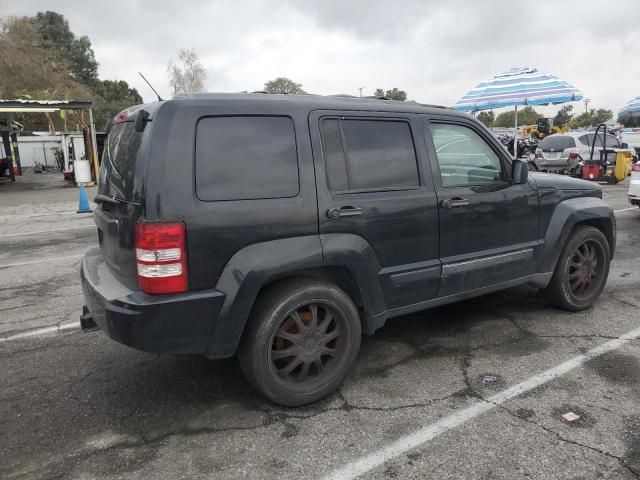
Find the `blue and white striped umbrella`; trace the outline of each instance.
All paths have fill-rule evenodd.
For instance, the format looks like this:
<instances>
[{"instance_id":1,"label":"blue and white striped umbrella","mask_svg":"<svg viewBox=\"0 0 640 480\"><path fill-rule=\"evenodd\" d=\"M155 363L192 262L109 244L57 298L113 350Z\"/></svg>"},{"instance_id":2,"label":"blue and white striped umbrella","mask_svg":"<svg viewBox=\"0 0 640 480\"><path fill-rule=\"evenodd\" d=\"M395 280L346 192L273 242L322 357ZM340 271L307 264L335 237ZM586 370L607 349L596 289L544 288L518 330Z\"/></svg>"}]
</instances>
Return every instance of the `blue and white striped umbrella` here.
<instances>
[{"instance_id":1,"label":"blue and white striped umbrella","mask_svg":"<svg viewBox=\"0 0 640 480\"><path fill-rule=\"evenodd\" d=\"M618 113L618 118L640 116L640 95L627 103Z\"/></svg>"},{"instance_id":2,"label":"blue and white striped umbrella","mask_svg":"<svg viewBox=\"0 0 640 480\"><path fill-rule=\"evenodd\" d=\"M531 67L512 68L508 71L495 76L490 80L480 84L471 90L454 105L454 109L464 111L476 111L522 105L539 105L556 104L580 100L584 96L579 90L568 83L552 75L543 73Z\"/></svg>"}]
</instances>

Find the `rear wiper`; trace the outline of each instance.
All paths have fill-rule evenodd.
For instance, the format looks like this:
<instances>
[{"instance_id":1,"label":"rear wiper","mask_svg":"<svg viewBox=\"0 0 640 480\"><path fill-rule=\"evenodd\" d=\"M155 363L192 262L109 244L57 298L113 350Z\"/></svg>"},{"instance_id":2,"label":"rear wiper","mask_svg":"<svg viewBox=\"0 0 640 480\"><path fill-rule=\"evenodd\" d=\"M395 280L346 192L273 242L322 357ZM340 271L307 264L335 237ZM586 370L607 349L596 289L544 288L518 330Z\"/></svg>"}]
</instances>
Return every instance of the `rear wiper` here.
<instances>
[{"instance_id":1,"label":"rear wiper","mask_svg":"<svg viewBox=\"0 0 640 480\"><path fill-rule=\"evenodd\" d=\"M112 197L99 193L98 192L94 200L97 203L109 203L119 205L125 203L125 202L115 197Z\"/></svg>"}]
</instances>

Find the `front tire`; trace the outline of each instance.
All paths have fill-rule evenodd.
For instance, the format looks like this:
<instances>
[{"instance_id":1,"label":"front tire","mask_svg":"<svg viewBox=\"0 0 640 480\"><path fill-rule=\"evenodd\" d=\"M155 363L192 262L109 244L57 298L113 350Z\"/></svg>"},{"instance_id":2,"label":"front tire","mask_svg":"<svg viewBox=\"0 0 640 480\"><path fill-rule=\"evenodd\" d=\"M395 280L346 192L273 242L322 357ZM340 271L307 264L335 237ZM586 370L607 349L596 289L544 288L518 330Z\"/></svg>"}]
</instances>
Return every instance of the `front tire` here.
<instances>
[{"instance_id":1,"label":"front tire","mask_svg":"<svg viewBox=\"0 0 640 480\"><path fill-rule=\"evenodd\" d=\"M260 295L241 343L238 356L243 373L252 385L273 402L286 406L297 406L312 403L325 397L337 389L351 369L357 357L361 339L361 326L357 309L346 293L331 283L310 279L296 279L277 284L267 289Z\"/></svg>"},{"instance_id":2,"label":"front tire","mask_svg":"<svg viewBox=\"0 0 640 480\"><path fill-rule=\"evenodd\" d=\"M610 249L607 240L601 231L591 226L579 226L571 235L562 251L552 278L548 286L542 290L543 295L548 302L560 308L572 311L582 310L591 306L602 292L608 276L610 263Z\"/></svg>"}]
</instances>

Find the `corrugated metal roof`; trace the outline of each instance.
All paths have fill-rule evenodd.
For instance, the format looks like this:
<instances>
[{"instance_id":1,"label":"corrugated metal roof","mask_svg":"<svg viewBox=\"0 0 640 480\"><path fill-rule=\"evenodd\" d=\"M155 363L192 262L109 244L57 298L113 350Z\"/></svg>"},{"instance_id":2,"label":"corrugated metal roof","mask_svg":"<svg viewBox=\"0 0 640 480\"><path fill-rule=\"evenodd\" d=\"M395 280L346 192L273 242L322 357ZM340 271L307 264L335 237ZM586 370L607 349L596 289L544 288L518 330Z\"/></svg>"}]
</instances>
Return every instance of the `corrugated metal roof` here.
<instances>
[{"instance_id":1,"label":"corrugated metal roof","mask_svg":"<svg viewBox=\"0 0 640 480\"><path fill-rule=\"evenodd\" d=\"M25 108L25 110L32 108L41 108L45 107L66 109L91 108L93 102L89 101L61 100L44 100L22 99L0 99L0 107L6 107Z\"/></svg>"}]
</instances>

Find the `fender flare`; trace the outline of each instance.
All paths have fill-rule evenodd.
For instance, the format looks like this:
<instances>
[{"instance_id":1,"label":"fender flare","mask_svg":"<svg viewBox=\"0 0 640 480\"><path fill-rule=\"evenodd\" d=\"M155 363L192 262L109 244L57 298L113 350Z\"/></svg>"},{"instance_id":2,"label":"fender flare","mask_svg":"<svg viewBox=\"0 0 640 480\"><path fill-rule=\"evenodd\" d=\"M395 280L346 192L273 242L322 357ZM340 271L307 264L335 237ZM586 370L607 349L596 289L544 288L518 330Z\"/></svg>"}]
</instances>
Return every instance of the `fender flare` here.
<instances>
[{"instance_id":1,"label":"fender flare","mask_svg":"<svg viewBox=\"0 0 640 480\"><path fill-rule=\"evenodd\" d=\"M215 287L225 294L225 299L210 336L206 355L215 358L231 357L236 351L250 313L260 289L273 278L291 271L322 266L322 251L319 237L315 235L279 239L249 245L236 252L226 264Z\"/></svg>"},{"instance_id":2,"label":"fender flare","mask_svg":"<svg viewBox=\"0 0 640 480\"><path fill-rule=\"evenodd\" d=\"M605 226L604 233L608 240L612 258L615 250L616 236L615 227L616 223L615 216L612 209L602 199L595 197L579 197L560 202L555 208L544 236L544 247L540 262L539 272L550 272L554 271L562 250L574 226L580 223L588 223L595 220L603 222Z\"/></svg>"},{"instance_id":3,"label":"fender flare","mask_svg":"<svg viewBox=\"0 0 640 480\"><path fill-rule=\"evenodd\" d=\"M372 334L385 323L387 307L380 278L381 265L373 248L364 238L354 234L338 233L320 235L323 249L325 266L338 266L347 268L353 276L361 297L363 310L361 314L362 328L364 334Z\"/></svg>"},{"instance_id":4,"label":"fender flare","mask_svg":"<svg viewBox=\"0 0 640 480\"><path fill-rule=\"evenodd\" d=\"M386 308L381 284L378 277L380 266L372 247L360 236L348 234L325 234L304 236L274 240L250 245L236 252L226 264L215 288L225 294L225 300L210 335L206 355L213 358L225 358L233 355L236 351L252 308L261 288L279 277L286 277L288 273L322 267L341 267L349 270L357 286L365 311L362 319L365 332L369 330L373 315L384 312Z\"/></svg>"}]
</instances>

